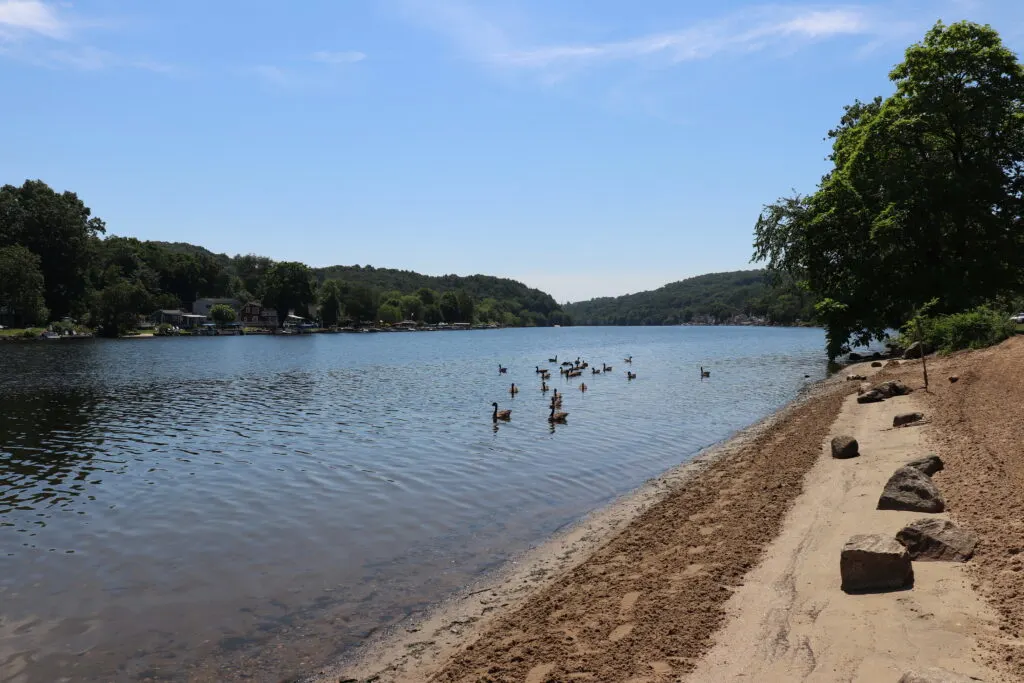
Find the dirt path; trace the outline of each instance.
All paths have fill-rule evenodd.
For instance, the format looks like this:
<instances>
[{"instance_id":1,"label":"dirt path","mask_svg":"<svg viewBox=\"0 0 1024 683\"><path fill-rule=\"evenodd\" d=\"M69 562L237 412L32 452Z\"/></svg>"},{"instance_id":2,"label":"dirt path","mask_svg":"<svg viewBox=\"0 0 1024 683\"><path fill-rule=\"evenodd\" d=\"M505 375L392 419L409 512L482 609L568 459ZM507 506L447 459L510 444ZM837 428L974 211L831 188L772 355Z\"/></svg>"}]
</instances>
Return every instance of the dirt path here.
<instances>
[{"instance_id":1,"label":"dirt path","mask_svg":"<svg viewBox=\"0 0 1024 683\"><path fill-rule=\"evenodd\" d=\"M826 449L806 478L804 491L789 514L781 535L770 545L763 560L728 602L729 623L715 637L716 646L704 657L686 683L716 683L722 681L895 681L908 669L937 666L992 682L1000 679L978 660L977 638L995 633L996 616L971 588L963 564L919 561L914 564L915 586L906 591L850 596L839 590L839 552L848 537L861 533L893 535L905 524L926 514L876 510L877 500L887 479L898 467L929 452L924 437L930 425L892 429L893 415L923 408L918 393L874 404L858 405L853 395L846 401L830 435L851 435L859 441L861 456L850 460L832 459ZM956 471L953 466L934 477L939 486Z\"/></svg>"},{"instance_id":2,"label":"dirt path","mask_svg":"<svg viewBox=\"0 0 1024 683\"><path fill-rule=\"evenodd\" d=\"M1002 618L1000 634L984 640L992 663L1008 670L1012 681L1024 681L1024 421L1020 412L1024 409L1024 337L1018 336L998 346L980 351L958 354L929 364L933 392L920 395L935 427L926 434L937 453L947 462L947 471L937 476L955 521L977 532L981 539L976 555L967 568L972 582ZM920 367L908 368L920 383ZM960 377L957 383L947 381L950 374Z\"/></svg>"},{"instance_id":3,"label":"dirt path","mask_svg":"<svg viewBox=\"0 0 1024 683\"><path fill-rule=\"evenodd\" d=\"M586 681L616 682L669 681L692 669L726 616L723 605L779 530L789 507L802 490L804 475L817 462L823 440L852 386L834 381L821 388L815 398L796 405L721 452L702 469L676 480L649 505L585 558L570 563L567 570L537 583L538 589L519 584L528 596L515 602L507 584L499 591L472 596L496 609L493 615L454 622L457 638L451 639L452 610L443 610L421 630L373 647L359 663L328 674L334 678L382 681L507 682ZM471 608L464 600L457 609Z\"/></svg>"}]
</instances>

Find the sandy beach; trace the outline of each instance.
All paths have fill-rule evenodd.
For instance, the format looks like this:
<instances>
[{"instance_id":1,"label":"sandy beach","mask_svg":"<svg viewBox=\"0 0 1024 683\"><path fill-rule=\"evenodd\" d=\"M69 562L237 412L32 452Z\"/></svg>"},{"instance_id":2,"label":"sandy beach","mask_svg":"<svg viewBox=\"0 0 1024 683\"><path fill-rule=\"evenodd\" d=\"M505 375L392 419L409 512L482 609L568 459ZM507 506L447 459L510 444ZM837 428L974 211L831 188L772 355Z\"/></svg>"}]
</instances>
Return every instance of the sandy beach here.
<instances>
[{"instance_id":1,"label":"sandy beach","mask_svg":"<svg viewBox=\"0 0 1024 683\"><path fill-rule=\"evenodd\" d=\"M314 680L399 682L558 681L700 682L727 681L896 681L907 670L935 667L983 681L1014 681L1024 676L1024 607L1018 597L1024 561L1024 507L1020 494L1024 464L1018 457L1024 426L1006 413L1024 400L1024 339L1013 339L996 348L929 360L930 391L924 392L919 360L879 370L865 363L844 371L871 375L870 382L899 378L916 391L867 406L856 403L856 383L834 376L777 414L590 517L434 611L427 619L403 624L361 650L357 658L320 673ZM947 466L933 478L949 503L941 515L982 536L976 557L967 563L915 562L912 589L852 596L839 590L839 552L847 538L858 533L892 534L923 514L876 510L879 493L892 472L907 461L935 451ZM827 447L832 435L857 437L862 456L848 460L832 459ZM924 422L894 429L893 415L910 411L925 413Z\"/></svg>"}]
</instances>

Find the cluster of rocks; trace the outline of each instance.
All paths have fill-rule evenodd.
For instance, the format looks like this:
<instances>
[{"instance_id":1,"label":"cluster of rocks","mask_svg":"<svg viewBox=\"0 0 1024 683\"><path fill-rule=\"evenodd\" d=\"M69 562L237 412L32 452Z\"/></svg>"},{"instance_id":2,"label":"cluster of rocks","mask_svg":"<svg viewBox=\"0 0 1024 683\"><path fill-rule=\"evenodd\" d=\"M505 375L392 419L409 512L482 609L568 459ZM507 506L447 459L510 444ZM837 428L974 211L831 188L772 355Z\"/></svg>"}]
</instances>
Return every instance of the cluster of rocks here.
<instances>
[{"instance_id":1,"label":"cluster of rocks","mask_svg":"<svg viewBox=\"0 0 1024 683\"><path fill-rule=\"evenodd\" d=\"M912 390L899 380L890 380L871 387L861 386L857 402L863 404L883 401L894 396L900 396L909 394Z\"/></svg>"},{"instance_id":2,"label":"cluster of rocks","mask_svg":"<svg viewBox=\"0 0 1024 683\"><path fill-rule=\"evenodd\" d=\"M893 537L875 534L857 535L850 538L841 552L840 569L843 591L850 592L881 591L907 588L914 584L912 561L968 561L973 555L979 539L972 532L961 529L948 520L926 517L914 521L904 527ZM877 509L937 513L945 510L944 498L930 476L944 468L941 457L933 454L909 462L897 469L887 482L877 504ZM850 457L851 447L856 452L856 441L848 437L836 437L832 443L833 457Z\"/></svg>"},{"instance_id":3,"label":"cluster of rocks","mask_svg":"<svg viewBox=\"0 0 1024 683\"><path fill-rule=\"evenodd\" d=\"M893 536L881 534L862 534L851 537L842 548L840 559L841 589L848 593L876 592L907 589L914 585L913 561L943 561L966 562L973 556L978 542L976 534L958 527L948 520L934 517L922 517L907 524ZM945 468L939 455L930 454L908 462L894 472L884 486L876 509L930 513L942 512L947 508L944 498L931 476ZM909 670L899 679L899 683L964 683L975 680L943 669ZM872 403L909 393L910 389L901 382L894 380L875 385L861 384L858 403ZM845 459L860 457L858 441L851 436L836 436L830 441L832 458ZM924 415L918 412L895 414L893 428L923 423ZM864 380L862 375L850 375L847 380ZM956 382L958 377L952 376L949 381Z\"/></svg>"}]
</instances>

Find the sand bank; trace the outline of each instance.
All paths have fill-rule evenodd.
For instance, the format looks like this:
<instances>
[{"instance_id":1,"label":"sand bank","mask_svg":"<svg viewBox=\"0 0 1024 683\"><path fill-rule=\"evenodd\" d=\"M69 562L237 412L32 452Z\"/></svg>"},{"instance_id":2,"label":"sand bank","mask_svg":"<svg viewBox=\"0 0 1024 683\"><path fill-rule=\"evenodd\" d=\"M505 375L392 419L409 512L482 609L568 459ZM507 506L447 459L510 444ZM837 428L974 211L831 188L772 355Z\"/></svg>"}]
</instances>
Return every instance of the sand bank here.
<instances>
[{"instance_id":1,"label":"sand bank","mask_svg":"<svg viewBox=\"0 0 1024 683\"><path fill-rule=\"evenodd\" d=\"M993 349L930 360L931 392L921 391L920 360L883 371L879 378L901 378L919 391L877 404L857 405L852 384L837 378L817 386L812 394L691 463L670 472L527 555L494 578L439 608L425 621L407 623L363 650L359 659L321 673L319 680L399 682L564 681L688 682L747 681L896 681L906 669L936 666L991 682L1024 680L1024 440L1024 423L1017 414L1024 403L1024 339L1015 339ZM847 537L860 533L894 534L902 525L924 514L875 510L884 481L899 465L931 451L939 452L947 468L933 477L948 501L947 518L982 535L976 558L967 564L916 562L912 590L849 596L839 589L838 554ZM860 458L833 461L826 448L830 437L849 434L861 442ZM913 409L927 414L923 425L892 429L892 416ZM850 369L867 375L878 371L866 364Z\"/></svg>"},{"instance_id":2,"label":"sand bank","mask_svg":"<svg viewBox=\"0 0 1024 683\"><path fill-rule=\"evenodd\" d=\"M817 459L824 437L853 385L832 379L816 387L782 411L646 485L511 564L505 571L440 607L424 621L402 624L364 649L355 661L323 671L312 680L436 681L532 681L582 679L617 681L640 675L681 673L690 670L725 617L724 603L759 556L761 549L776 536L788 508L801 490L803 477Z\"/></svg>"}]
</instances>

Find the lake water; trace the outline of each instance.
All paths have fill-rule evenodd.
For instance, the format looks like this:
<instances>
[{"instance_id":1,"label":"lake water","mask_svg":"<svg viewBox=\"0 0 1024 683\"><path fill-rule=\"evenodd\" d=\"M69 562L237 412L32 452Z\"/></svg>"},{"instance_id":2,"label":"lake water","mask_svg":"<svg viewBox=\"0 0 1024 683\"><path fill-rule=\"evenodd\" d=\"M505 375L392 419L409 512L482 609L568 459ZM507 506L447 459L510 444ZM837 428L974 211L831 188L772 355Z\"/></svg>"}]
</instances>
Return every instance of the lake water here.
<instances>
[{"instance_id":1,"label":"lake water","mask_svg":"<svg viewBox=\"0 0 1024 683\"><path fill-rule=\"evenodd\" d=\"M826 373L823 332L815 329L670 327L524 329L463 332L47 342L0 345L0 681L280 680L312 670L357 645L374 631L433 603L565 525L780 407ZM551 429L535 366L554 356L614 365L611 374L566 381L555 372L549 384L564 392L568 423ZM513 410L511 423L491 424L491 401ZM632 355L636 381L625 380L625 355ZM700 365L711 369L710 380L699 380ZM507 392L512 381L522 388L514 399Z\"/></svg>"}]
</instances>

